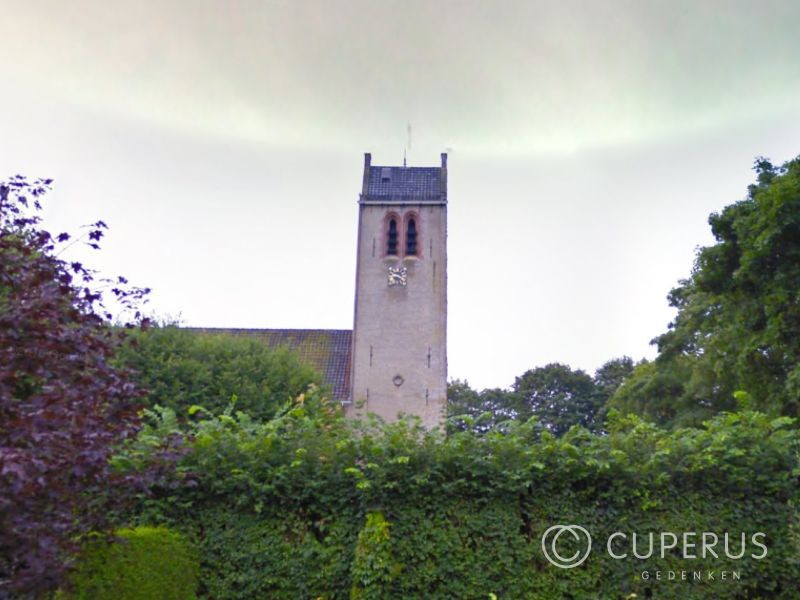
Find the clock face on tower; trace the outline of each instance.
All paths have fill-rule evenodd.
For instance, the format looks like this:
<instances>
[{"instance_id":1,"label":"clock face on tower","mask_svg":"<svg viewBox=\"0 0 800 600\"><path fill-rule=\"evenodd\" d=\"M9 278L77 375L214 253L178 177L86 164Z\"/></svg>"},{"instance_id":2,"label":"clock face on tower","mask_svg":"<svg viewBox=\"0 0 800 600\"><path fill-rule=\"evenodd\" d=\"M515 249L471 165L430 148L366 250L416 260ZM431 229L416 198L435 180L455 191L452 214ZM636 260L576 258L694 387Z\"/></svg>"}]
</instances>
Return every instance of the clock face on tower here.
<instances>
[{"instance_id":1,"label":"clock face on tower","mask_svg":"<svg viewBox=\"0 0 800 600\"><path fill-rule=\"evenodd\" d=\"M403 267L388 267L388 286L406 286L407 282L407 268Z\"/></svg>"}]
</instances>

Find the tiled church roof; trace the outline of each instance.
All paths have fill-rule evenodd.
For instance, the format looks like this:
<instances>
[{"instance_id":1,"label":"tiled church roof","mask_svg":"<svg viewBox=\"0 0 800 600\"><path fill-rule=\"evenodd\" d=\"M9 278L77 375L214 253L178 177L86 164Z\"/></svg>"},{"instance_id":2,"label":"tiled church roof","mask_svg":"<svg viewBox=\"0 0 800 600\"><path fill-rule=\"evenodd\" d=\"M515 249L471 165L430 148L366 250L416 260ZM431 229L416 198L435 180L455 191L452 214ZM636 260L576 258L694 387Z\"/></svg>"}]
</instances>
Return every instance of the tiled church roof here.
<instances>
[{"instance_id":1,"label":"tiled church roof","mask_svg":"<svg viewBox=\"0 0 800 600\"><path fill-rule=\"evenodd\" d=\"M367 185L367 197L371 198L392 199L439 199L442 195L441 169L437 167L392 167L370 166Z\"/></svg>"},{"instance_id":2,"label":"tiled church roof","mask_svg":"<svg viewBox=\"0 0 800 600\"><path fill-rule=\"evenodd\" d=\"M341 401L348 400L350 388L351 350L352 330L288 329L247 329L225 328L188 328L196 332L212 334L225 334L246 336L262 341L272 348L287 346L298 354L302 361L314 367L322 376L324 381L332 387L334 399Z\"/></svg>"}]
</instances>

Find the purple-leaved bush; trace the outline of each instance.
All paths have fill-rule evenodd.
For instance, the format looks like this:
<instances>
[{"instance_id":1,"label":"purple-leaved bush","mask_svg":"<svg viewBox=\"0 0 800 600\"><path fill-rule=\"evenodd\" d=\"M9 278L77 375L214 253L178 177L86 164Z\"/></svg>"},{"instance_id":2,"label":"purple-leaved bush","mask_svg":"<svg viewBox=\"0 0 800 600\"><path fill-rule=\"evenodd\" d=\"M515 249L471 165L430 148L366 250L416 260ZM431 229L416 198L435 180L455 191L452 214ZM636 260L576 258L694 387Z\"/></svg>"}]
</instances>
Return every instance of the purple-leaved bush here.
<instances>
[{"instance_id":1,"label":"purple-leaved bush","mask_svg":"<svg viewBox=\"0 0 800 600\"><path fill-rule=\"evenodd\" d=\"M106 528L108 515L123 506L144 483L145 474L115 472L108 463L114 448L136 434L138 428L137 405L140 394L125 371L112 366L111 359L121 331L111 327L107 301L112 299L130 315L128 327L146 325L139 309L149 290L130 286L122 276L115 280L99 279L84 264L59 259L59 253L66 245L82 241L97 249L107 225L96 221L77 241L67 234L53 236L42 229L38 213L41 196L50 188L51 180L30 181L17 175L0 186L0 597L34 597L61 584L82 533Z\"/></svg>"}]
</instances>

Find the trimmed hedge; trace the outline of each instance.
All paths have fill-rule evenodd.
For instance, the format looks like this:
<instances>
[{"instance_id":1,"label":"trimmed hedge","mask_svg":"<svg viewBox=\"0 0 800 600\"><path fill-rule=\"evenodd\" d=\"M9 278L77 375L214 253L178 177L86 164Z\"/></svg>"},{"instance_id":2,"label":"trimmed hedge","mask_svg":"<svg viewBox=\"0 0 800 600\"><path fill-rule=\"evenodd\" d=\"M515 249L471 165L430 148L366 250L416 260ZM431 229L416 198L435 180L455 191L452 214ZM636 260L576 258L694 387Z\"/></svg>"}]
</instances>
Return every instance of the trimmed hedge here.
<instances>
[{"instance_id":1,"label":"trimmed hedge","mask_svg":"<svg viewBox=\"0 0 800 600\"><path fill-rule=\"evenodd\" d=\"M228 512L222 502L214 508L197 513L192 521L202 541L201 596L218 600L277 598L295 599L310 598L346 598L350 587L350 569L359 523L340 518L323 524L306 515L294 513L265 515L239 511Z\"/></svg>"},{"instance_id":2,"label":"trimmed hedge","mask_svg":"<svg viewBox=\"0 0 800 600\"><path fill-rule=\"evenodd\" d=\"M164 521L195 532L201 556L201 595L208 598L364 599L383 598L467 599L512 598L603 600L621 598L698 599L794 599L800 575L800 549L797 511L800 437L791 420L754 413L720 415L700 429L666 431L633 418L611 417L608 435L594 435L578 427L556 439L533 421L480 435L467 431L445 437L406 421L394 425L354 424L336 416L312 394L268 424L226 415L198 423L192 433L194 451L184 457L181 467L192 481L159 506ZM769 554L764 560L742 559L713 558L685 559L670 549L663 558L612 560L605 551L606 538L615 531L645 535L651 532L765 533ZM591 532L595 547L586 562L573 569L554 568L543 555L541 537L548 527L558 524L579 524ZM741 580L718 580L722 570L739 572ZM703 581L692 581L694 571L703 572ZM688 571L689 581L680 581L680 571ZM667 581L670 572L677 572L678 581ZM707 580L707 571L717 573L714 581Z\"/></svg>"},{"instance_id":3,"label":"trimmed hedge","mask_svg":"<svg viewBox=\"0 0 800 600\"><path fill-rule=\"evenodd\" d=\"M71 594L61 594L61 598L70 598L74 600L190 600L195 598L198 585L198 563L195 551L182 535L163 528L138 527L134 529L122 529L115 532L116 540L110 541L99 537L86 545L71 580L73 587Z\"/></svg>"}]
</instances>

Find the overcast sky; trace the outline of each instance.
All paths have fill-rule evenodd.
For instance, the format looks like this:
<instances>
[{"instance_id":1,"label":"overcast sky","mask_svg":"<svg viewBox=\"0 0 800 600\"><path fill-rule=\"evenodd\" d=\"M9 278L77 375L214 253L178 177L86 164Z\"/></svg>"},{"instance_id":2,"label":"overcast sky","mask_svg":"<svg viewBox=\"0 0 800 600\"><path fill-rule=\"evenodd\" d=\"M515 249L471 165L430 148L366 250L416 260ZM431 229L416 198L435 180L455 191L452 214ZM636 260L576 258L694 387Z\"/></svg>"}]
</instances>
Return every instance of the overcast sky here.
<instances>
[{"instance_id":1,"label":"overcast sky","mask_svg":"<svg viewBox=\"0 0 800 600\"><path fill-rule=\"evenodd\" d=\"M180 315L187 326L352 328L358 195L365 151L372 151L374 164L400 164L406 147L410 165L437 166L441 151L449 151L449 372L477 387L507 387L528 368L556 361L592 371L610 357L653 357L649 339L664 331L672 315L665 298L670 288L690 273L695 247L711 243L707 214L744 197L756 154L781 162L800 153L800 2L633 1L567 2L344 1L236 1L166 0L147 2L1 0L0 178L15 173L56 178L45 221L55 231L103 218L112 227L102 252L91 257L95 267L153 288L150 309L161 315Z\"/></svg>"}]
</instances>

